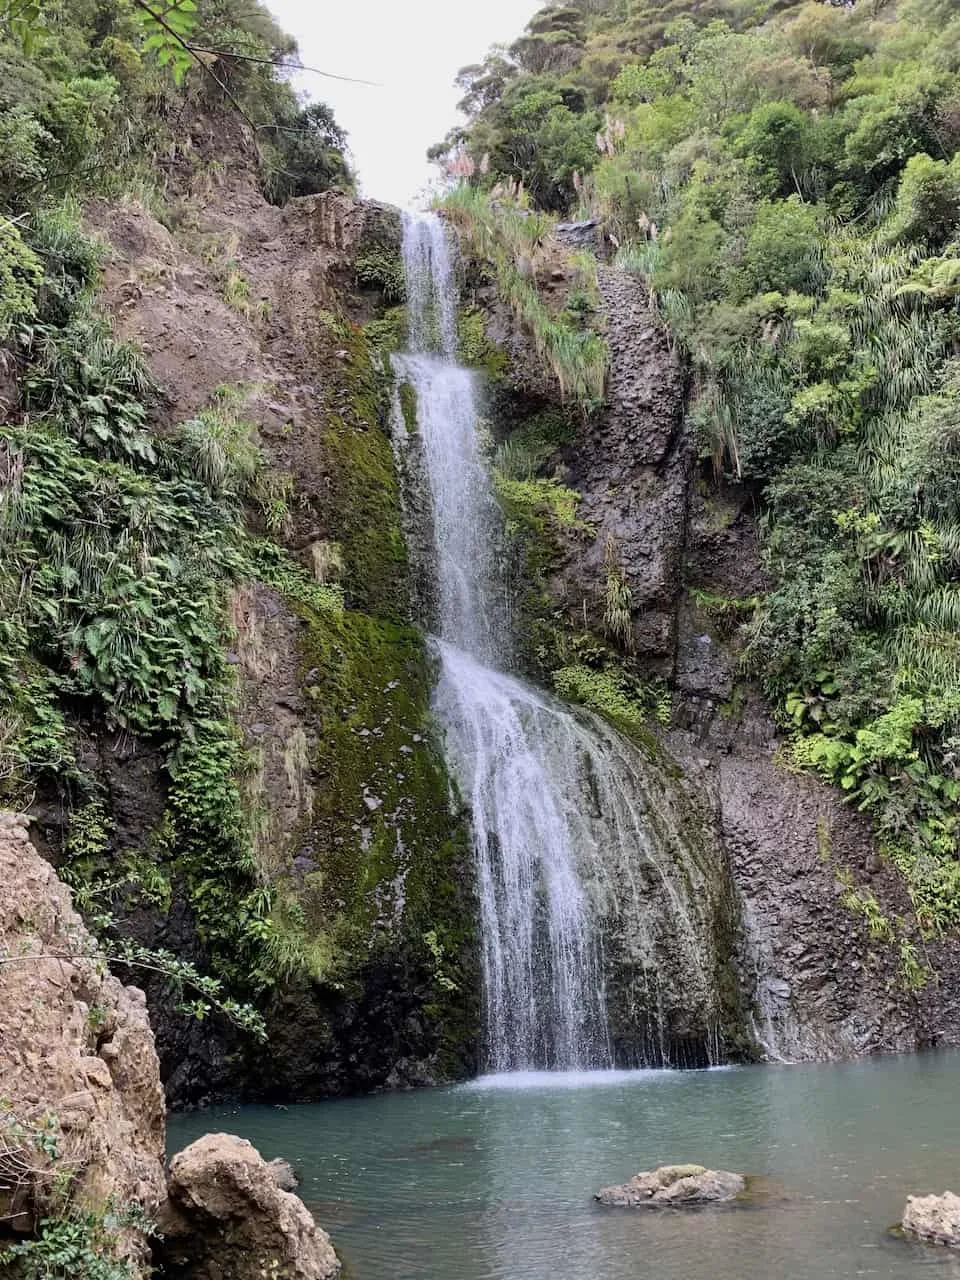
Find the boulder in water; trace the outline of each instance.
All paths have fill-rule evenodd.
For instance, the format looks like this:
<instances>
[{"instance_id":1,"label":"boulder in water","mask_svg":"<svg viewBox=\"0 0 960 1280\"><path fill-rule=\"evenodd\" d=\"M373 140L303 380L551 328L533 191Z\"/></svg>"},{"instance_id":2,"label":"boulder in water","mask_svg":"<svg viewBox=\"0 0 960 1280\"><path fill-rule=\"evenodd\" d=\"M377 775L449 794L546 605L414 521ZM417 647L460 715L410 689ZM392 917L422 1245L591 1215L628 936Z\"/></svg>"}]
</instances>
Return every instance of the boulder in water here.
<instances>
[{"instance_id":1,"label":"boulder in water","mask_svg":"<svg viewBox=\"0 0 960 1280\"><path fill-rule=\"evenodd\" d=\"M638 1173L626 1183L601 1189L594 1197L602 1204L627 1207L642 1206L669 1207L686 1207L734 1200L746 1190L746 1178L734 1172L711 1170L696 1164L662 1166L652 1171Z\"/></svg>"},{"instance_id":2,"label":"boulder in water","mask_svg":"<svg viewBox=\"0 0 960 1280\"><path fill-rule=\"evenodd\" d=\"M334 1280L341 1267L328 1236L318 1227L300 1198L277 1187L275 1173L250 1143L233 1135L208 1134L175 1156L170 1165L167 1200L159 1214L160 1239L154 1251L166 1280L261 1280L266 1276L282 1276L286 1280Z\"/></svg>"},{"instance_id":3,"label":"boulder in water","mask_svg":"<svg viewBox=\"0 0 960 1280\"><path fill-rule=\"evenodd\" d=\"M942 1195L908 1196L901 1225L904 1234L914 1239L960 1248L960 1196L946 1190Z\"/></svg>"}]
</instances>

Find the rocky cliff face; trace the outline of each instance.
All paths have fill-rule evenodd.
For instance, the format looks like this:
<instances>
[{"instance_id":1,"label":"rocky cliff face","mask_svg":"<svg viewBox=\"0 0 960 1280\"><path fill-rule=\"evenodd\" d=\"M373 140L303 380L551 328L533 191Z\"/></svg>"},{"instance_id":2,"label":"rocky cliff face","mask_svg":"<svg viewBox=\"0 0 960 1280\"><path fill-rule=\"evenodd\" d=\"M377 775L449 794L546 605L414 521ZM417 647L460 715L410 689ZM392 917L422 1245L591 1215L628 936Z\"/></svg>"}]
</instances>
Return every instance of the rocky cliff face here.
<instances>
[{"instance_id":1,"label":"rocky cliff face","mask_svg":"<svg viewBox=\"0 0 960 1280\"><path fill-rule=\"evenodd\" d=\"M42 1257L27 1257L25 1275L49 1275L62 1254L77 1275L84 1259L127 1264L131 1278L149 1273L181 1280L254 1280L269 1273L307 1280L331 1280L341 1269L330 1241L299 1199L277 1185L286 1171L269 1166L248 1142L225 1134L206 1135L172 1160L169 1181L165 1177L165 1109L158 1062L142 990L122 984L108 972L103 954L72 907L70 893L31 843L26 819L0 811L0 1254L10 1244L23 1249L37 1231L68 1230L59 1242L49 1237Z\"/></svg>"},{"instance_id":2,"label":"rocky cliff face","mask_svg":"<svg viewBox=\"0 0 960 1280\"><path fill-rule=\"evenodd\" d=\"M545 632L559 649L602 644L605 577L612 562L630 591L629 635L619 642L628 667L645 679L661 679L670 695L666 728L649 723L667 771L684 776L669 804L693 814L719 886L730 876L735 927L727 939L730 966L717 977L740 990L742 1021L725 1025L727 1053L790 1060L828 1058L881 1050L902 1050L960 1040L956 948L945 942L920 946L892 926L885 936L872 935L861 904L873 897L882 916L893 922L910 912L903 885L876 855L869 826L832 789L789 770L771 712L741 673L735 625L713 602L743 599L764 590L755 499L749 492L719 487L700 468L685 417L685 381L682 367L638 277L601 265L598 282L611 361L606 408L574 429L572 442L558 448L548 466L580 495L576 530L552 529L548 546L533 550L536 563L546 566L546 593L525 599L528 661L537 675ZM510 358L496 398L501 434L523 436L528 422L562 407L535 359L533 347L499 300L482 284L473 295L485 311L488 334ZM538 280L546 296L562 293L570 284L556 264L564 243L543 253L554 268Z\"/></svg>"},{"instance_id":3,"label":"rocky cliff face","mask_svg":"<svg viewBox=\"0 0 960 1280\"><path fill-rule=\"evenodd\" d=\"M672 676L678 642L677 600L682 587L688 489L693 459L683 427L684 377L679 359L669 346L665 332L647 306L640 279L609 267L600 267L598 281L610 354L607 408L579 430L567 457L568 483L582 495L577 516L597 532L594 539L572 550L555 577L569 611L589 600L588 619L600 630L598 584L604 576L604 557L615 556L632 592L632 646L651 671Z\"/></svg>"},{"instance_id":4,"label":"rocky cliff face","mask_svg":"<svg viewBox=\"0 0 960 1280\"><path fill-rule=\"evenodd\" d=\"M410 564L389 430L391 387L382 356L397 339L401 290L398 211L332 194L293 201L282 209L265 204L242 150L215 179L184 177L184 199L163 224L138 205L93 207L88 219L108 245L102 298L121 334L140 342L163 392L156 423L163 434L227 395L239 403L268 462L287 487L283 513L268 530L263 510L247 511L252 527L275 537L318 581L342 587L347 608L338 618L312 615L282 586L247 583L229 601L228 657L237 674L245 809L252 818L256 881L272 894L280 944L268 972L252 975L248 957L226 958L240 984L252 982L270 1029L270 1053L261 1053L225 1025L196 1026L174 1012L161 982L146 982L168 1098L176 1105L232 1095L300 1099L469 1074L477 1066L478 992L471 854L429 715L430 667L419 622L424 593ZM604 581L613 567L630 593L629 664L659 687L670 725L649 726L677 827L695 833L696 863L711 868L711 962L728 1052L796 1058L905 1047L958 1037L960 1010L950 994L951 949L931 946L917 962L944 976L912 991L904 978L902 938L873 939L849 901L868 890L891 919L907 910L898 886L874 856L868 829L827 789L780 766L775 725L740 673L729 626L704 600L746 597L763 588L752 495L716 489L701 475L684 419L685 372L637 278L603 266L597 280L612 358L607 407L587 422L560 404L531 345L487 284L476 288L501 376L490 407L500 437L546 412L565 421L550 465L579 496L575 522L551 530L549 550L526 572L520 625L531 674L544 678L543 634L590 643L605 630ZM79 765L101 790L108 825L95 874L134 854L141 877L162 882L155 895L123 895L111 904L124 932L207 967L216 948L191 854L166 842L172 781L164 744L83 724ZM55 866L68 861L77 818L62 794L41 791L35 807L37 842ZM627 1048L648 1033L635 979L612 975L618 1040ZM567 245L558 241L543 289L564 297ZM671 997L674 1034L681 1045L694 1025L678 991ZM283 932L300 940L296 963L284 962ZM206 134L195 141L200 153L219 144ZM626 935L609 954L630 954Z\"/></svg>"},{"instance_id":5,"label":"rocky cliff face","mask_svg":"<svg viewBox=\"0 0 960 1280\"><path fill-rule=\"evenodd\" d=\"M0 1233L29 1234L43 1217L57 1216L67 1202L86 1212L100 1213L110 1204L119 1218L130 1203L152 1218L164 1196L164 1103L143 993L108 974L96 946L72 906L69 893L31 843L25 823L12 814L0 813L0 1194ZM142 1233L128 1226L113 1241L117 1256L140 1263L148 1252Z\"/></svg>"}]
</instances>

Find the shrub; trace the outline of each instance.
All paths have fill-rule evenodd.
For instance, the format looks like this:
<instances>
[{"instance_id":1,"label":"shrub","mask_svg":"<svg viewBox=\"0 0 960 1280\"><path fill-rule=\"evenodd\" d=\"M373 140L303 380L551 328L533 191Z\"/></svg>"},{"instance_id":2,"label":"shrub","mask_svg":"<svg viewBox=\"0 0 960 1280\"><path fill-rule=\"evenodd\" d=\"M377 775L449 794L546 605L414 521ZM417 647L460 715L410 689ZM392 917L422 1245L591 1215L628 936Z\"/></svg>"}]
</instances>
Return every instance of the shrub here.
<instances>
[{"instance_id":1,"label":"shrub","mask_svg":"<svg viewBox=\"0 0 960 1280\"><path fill-rule=\"evenodd\" d=\"M17 326L31 320L36 314L36 294L42 278L41 266L37 257L24 242L17 226L0 215L0 343L6 342Z\"/></svg>"},{"instance_id":2,"label":"shrub","mask_svg":"<svg viewBox=\"0 0 960 1280\"><path fill-rule=\"evenodd\" d=\"M744 296L754 293L816 292L823 286L824 276L820 213L794 196L784 201L768 202L760 205L748 234L743 260L737 276Z\"/></svg>"},{"instance_id":3,"label":"shrub","mask_svg":"<svg viewBox=\"0 0 960 1280\"><path fill-rule=\"evenodd\" d=\"M379 245L372 245L362 250L355 259L354 270L357 282L361 287L379 290L387 302L398 303L405 301L406 287L403 265L398 253Z\"/></svg>"}]
</instances>

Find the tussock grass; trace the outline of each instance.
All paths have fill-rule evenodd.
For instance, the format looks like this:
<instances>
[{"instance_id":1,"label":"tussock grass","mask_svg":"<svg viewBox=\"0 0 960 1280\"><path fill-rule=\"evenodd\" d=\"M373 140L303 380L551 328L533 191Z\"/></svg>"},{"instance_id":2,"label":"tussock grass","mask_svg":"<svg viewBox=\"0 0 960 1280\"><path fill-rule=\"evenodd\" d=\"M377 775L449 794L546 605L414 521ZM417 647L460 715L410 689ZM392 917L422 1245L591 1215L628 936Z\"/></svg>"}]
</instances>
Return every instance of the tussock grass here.
<instances>
[{"instance_id":1,"label":"tussock grass","mask_svg":"<svg viewBox=\"0 0 960 1280\"><path fill-rule=\"evenodd\" d=\"M548 364L558 383L562 398L576 400L586 413L594 410L603 402L609 358L606 342L593 328L577 328L568 317L551 315L537 288L535 274L537 256L552 226L550 217L463 184L444 197L439 205L456 227L469 254L492 267L500 295L534 341L538 356Z\"/></svg>"}]
</instances>

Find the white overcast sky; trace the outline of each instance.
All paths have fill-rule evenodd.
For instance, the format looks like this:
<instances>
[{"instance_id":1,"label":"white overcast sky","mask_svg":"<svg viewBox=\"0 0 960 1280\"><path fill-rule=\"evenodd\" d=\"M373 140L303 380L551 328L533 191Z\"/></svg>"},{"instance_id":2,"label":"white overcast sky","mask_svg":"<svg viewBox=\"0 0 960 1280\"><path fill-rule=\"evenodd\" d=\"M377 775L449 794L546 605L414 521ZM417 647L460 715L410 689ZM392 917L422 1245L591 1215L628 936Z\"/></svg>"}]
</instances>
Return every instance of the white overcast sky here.
<instances>
[{"instance_id":1,"label":"white overcast sky","mask_svg":"<svg viewBox=\"0 0 960 1280\"><path fill-rule=\"evenodd\" d=\"M363 195L402 205L411 205L436 171L426 162L425 151L460 120L455 104L462 95L452 84L458 68L481 60L490 44L515 40L542 0L266 0L281 26L297 39L303 63L330 72L378 82L378 87L347 84L313 75L298 77L295 84L332 106L339 122L347 131Z\"/></svg>"}]
</instances>

